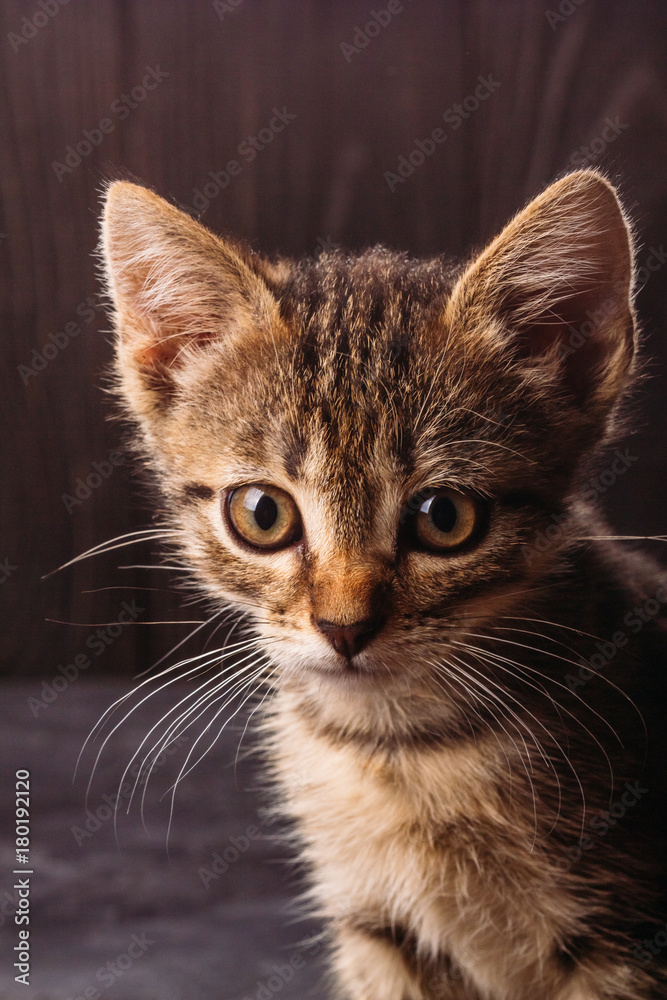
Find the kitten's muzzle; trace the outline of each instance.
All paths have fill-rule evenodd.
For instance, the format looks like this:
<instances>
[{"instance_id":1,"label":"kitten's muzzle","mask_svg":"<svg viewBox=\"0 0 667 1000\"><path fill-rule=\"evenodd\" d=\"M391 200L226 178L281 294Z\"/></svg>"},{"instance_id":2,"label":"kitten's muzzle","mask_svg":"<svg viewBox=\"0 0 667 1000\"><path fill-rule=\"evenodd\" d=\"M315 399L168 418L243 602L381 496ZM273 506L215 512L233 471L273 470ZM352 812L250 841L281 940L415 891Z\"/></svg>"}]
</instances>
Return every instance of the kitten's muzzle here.
<instances>
[{"instance_id":1,"label":"kitten's muzzle","mask_svg":"<svg viewBox=\"0 0 667 1000\"><path fill-rule=\"evenodd\" d=\"M325 637L337 652L349 660L363 649L380 630L384 623L384 618L372 617L350 624L342 625L335 622L323 619L314 619L315 626Z\"/></svg>"}]
</instances>

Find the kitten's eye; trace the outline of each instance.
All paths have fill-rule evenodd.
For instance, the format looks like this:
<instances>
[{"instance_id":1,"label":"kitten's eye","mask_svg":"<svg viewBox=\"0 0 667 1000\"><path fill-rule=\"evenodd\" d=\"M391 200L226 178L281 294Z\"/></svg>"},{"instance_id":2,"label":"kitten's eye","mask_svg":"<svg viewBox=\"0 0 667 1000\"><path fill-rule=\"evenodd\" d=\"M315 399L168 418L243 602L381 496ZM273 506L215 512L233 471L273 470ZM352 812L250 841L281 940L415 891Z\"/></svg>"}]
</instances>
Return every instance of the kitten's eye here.
<instances>
[{"instance_id":1,"label":"kitten's eye","mask_svg":"<svg viewBox=\"0 0 667 1000\"><path fill-rule=\"evenodd\" d=\"M254 485L238 487L230 493L227 500L228 520L235 531L244 541L257 548L270 550L284 548L299 540L302 533L301 517L295 503L287 493L274 486Z\"/></svg>"},{"instance_id":2,"label":"kitten's eye","mask_svg":"<svg viewBox=\"0 0 667 1000\"><path fill-rule=\"evenodd\" d=\"M413 541L420 547L436 552L445 552L454 550L461 546L475 535L480 523L480 507L472 498L449 488L441 488L436 490L418 493L409 501L408 509L415 512L412 516Z\"/></svg>"}]
</instances>

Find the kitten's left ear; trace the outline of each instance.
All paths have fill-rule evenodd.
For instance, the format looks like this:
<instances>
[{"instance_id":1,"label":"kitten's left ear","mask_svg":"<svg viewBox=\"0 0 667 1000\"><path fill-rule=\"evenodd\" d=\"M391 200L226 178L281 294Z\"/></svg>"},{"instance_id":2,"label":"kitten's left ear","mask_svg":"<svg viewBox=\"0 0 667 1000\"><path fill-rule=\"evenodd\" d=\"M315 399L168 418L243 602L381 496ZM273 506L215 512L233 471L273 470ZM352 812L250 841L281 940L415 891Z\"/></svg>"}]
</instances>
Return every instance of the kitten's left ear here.
<instances>
[{"instance_id":1,"label":"kitten's left ear","mask_svg":"<svg viewBox=\"0 0 667 1000\"><path fill-rule=\"evenodd\" d=\"M220 238L146 188L126 182L114 182L107 191L102 220L101 255L115 312L117 369L121 391L134 414L150 416L168 406L184 369L213 343L251 347L253 337L265 332L270 324L279 325L277 303L245 248Z\"/></svg>"},{"instance_id":2,"label":"kitten's left ear","mask_svg":"<svg viewBox=\"0 0 667 1000\"><path fill-rule=\"evenodd\" d=\"M596 171L577 171L552 184L518 215L457 280L447 308L447 325L460 328L472 344L481 339L492 351L496 349L500 365L512 360L522 365L534 380L544 376L545 386L558 387L580 407L590 412L606 412L622 390L634 354L634 316L631 294L633 276L631 232L613 187Z\"/></svg>"}]
</instances>

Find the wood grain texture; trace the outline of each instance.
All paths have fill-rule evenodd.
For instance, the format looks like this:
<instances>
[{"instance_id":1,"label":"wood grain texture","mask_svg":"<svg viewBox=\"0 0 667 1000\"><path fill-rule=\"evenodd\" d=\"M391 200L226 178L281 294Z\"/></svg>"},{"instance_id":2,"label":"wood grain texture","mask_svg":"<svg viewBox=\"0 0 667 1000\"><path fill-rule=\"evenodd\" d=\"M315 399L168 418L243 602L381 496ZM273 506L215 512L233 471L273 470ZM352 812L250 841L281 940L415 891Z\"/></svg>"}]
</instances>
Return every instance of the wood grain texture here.
<instances>
[{"instance_id":1,"label":"wood grain texture","mask_svg":"<svg viewBox=\"0 0 667 1000\"><path fill-rule=\"evenodd\" d=\"M199 616L171 594L167 573L114 568L149 561L151 547L114 553L41 581L39 576L103 540L151 523L150 504L129 461L120 466L69 513L62 499L119 445L121 427L106 420L111 408L101 389L110 351L103 312L86 321L86 299L98 293L94 259L100 186L110 177L136 178L183 206L234 158L242 171L210 200L200 218L211 228L241 236L263 252L316 253L322 240L357 248L380 241L416 254L462 255L491 237L527 199L593 147L590 163L604 167L622 191L637 225L640 266L667 240L667 99L664 4L647 0L587 0L553 25L556 0L449 0L438 5L411 0L361 50L346 57L341 49L383 3L243 0L230 12L202 0L71 0L24 42L12 41L40 9L36 2L7 0L0 10L0 272L4 340L1 403L3 422L2 538L0 558L14 568L0 588L3 614L2 670L49 676L83 650L93 624L116 621L122 601L134 597L144 610L91 666L94 671L134 673L166 650L185 631L144 627L148 621ZM667 460L664 378L667 268L651 274L638 299L649 351L657 360L642 405L642 429L630 443L638 459L608 495L615 523L623 532L665 532L662 488ZM392 192L385 176L437 127L445 129L448 138ZM443 113L473 93L480 75L501 84L456 130L443 121ZM276 107L296 116L250 163L238 153L241 142L269 125ZM53 167L106 118L114 127L67 173ZM69 322L81 330L35 374L20 374ZM123 115L112 108L142 82L151 66L169 74ZM44 622L49 618L84 624L70 628Z\"/></svg>"}]
</instances>

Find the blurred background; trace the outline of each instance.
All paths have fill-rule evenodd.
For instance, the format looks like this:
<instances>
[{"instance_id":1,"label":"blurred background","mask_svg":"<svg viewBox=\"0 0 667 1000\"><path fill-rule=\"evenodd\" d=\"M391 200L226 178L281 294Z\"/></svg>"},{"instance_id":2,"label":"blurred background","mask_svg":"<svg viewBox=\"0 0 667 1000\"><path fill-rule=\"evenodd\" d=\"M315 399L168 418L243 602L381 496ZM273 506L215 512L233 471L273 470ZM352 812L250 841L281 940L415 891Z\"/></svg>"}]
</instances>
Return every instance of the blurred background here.
<instances>
[{"instance_id":1,"label":"blurred background","mask_svg":"<svg viewBox=\"0 0 667 1000\"><path fill-rule=\"evenodd\" d=\"M628 442L636 459L603 498L613 525L621 534L664 534L663 481L667 465L664 320L667 309L667 12L661 0L360 0L67 0L5 0L0 9L0 275L4 342L0 406L3 413L0 568L2 702L2 870L0 880L0 997L242 1000L247 998L326 996L312 924L294 924L285 906L297 876L281 862L286 850L272 841L252 760L235 763L242 727L226 735L178 791L167 853L168 789L184 758L167 758L147 793L148 837L135 802L116 835L106 810L135 747L176 696L166 693L130 719L110 740L86 806L85 787L93 765L88 755L73 786L72 773L84 739L103 711L131 687L131 678L185 639L198 619L164 570L145 568L158 561L154 542L120 549L41 578L90 547L151 524L151 503L139 471L122 451L123 431L103 386L111 348L94 262L100 193L107 180L120 177L144 182L215 230L244 238L259 252L313 256L336 245L354 249L379 242L417 254L465 255L486 243L531 196L568 169L599 165L619 187L637 230L641 318L648 377L638 393L638 428ZM26 768L32 775L32 976L28 988L14 984L13 810L15 770Z\"/></svg>"}]
</instances>

